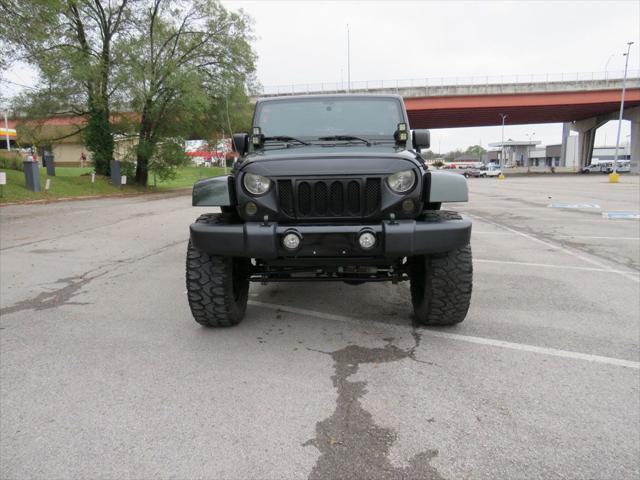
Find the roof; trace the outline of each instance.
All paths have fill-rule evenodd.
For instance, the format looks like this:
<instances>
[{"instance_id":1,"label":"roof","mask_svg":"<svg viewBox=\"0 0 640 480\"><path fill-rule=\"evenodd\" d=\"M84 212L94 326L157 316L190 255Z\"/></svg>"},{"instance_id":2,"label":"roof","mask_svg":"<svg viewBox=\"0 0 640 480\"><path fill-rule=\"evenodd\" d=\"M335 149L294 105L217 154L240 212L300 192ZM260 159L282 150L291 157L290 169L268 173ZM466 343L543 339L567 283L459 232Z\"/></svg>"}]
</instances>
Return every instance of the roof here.
<instances>
[{"instance_id":1,"label":"roof","mask_svg":"<svg viewBox=\"0 0 640 480\"><path fill-rule=\"evenodd\" d=\"M541 141L537 140L529 141L521 141L509 140L504 142L497 142L489 143L489 146L493 147L512 146L533 146L541 144Z\"/></svg>"},{"instance_id":2,"label":"roof","mask_svg":"<svg viewBox=\"0 0 640 480\"><path fill-rule=\"evenodd\" d=\"M285 95L274 97L267 97L259 98L256 102L258 103L276 101L299 100L327 99L332 98L336 99L343 98L390 98L402 101L402 96L395 94L364 94L360 93L356 94L347 93L341 94L331 93L333 94L323 94L301 95Z\"/></svg>"},{"instance_id":3,"label":"roof","mask_svg":"<svg viewBox=\"0 0 640 480\"><path fill-rule=\"evenodd\" d=\"M476 155L466 155L466 154L458 157L454 159L454 162L476 162L480 161L480 157Z\"/></svg>"}]
</instances>

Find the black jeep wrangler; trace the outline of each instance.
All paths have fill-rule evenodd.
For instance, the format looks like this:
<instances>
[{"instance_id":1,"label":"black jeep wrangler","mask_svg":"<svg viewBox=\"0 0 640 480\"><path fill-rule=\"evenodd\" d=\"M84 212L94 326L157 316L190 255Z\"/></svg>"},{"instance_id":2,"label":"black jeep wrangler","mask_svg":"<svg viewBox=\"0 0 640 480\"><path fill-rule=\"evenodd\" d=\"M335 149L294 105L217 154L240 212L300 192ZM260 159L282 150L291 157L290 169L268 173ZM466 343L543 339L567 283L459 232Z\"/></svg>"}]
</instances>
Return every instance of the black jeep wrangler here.
<instances>
[{"instance_id":1,"label":"black jeep wrangler","mask_svg":"<svg viewBox=\"0 0 640 480\"><path fill-rule=\"evenodd\" d=\"M441 203L468 201L467 181L460 175L429 170L418 151L429 146L428 130L411 130L402 98L394 95L320 95L261 99L256 104L251 134L234 134L233 144L240 157L228 176L200 180L193 188L193 206L220 207L221 212L203 214L191 226L186 265L186 281L189 305L196 321L204 326L229 326L239 323L245 313L250 282L339 281L349 284L388 281L395 283L409 280L416 322L426 325L449 325L463 321L468 311L472 289L471 222L454 212L440 210Z\"/></svg>"}]
</instances>

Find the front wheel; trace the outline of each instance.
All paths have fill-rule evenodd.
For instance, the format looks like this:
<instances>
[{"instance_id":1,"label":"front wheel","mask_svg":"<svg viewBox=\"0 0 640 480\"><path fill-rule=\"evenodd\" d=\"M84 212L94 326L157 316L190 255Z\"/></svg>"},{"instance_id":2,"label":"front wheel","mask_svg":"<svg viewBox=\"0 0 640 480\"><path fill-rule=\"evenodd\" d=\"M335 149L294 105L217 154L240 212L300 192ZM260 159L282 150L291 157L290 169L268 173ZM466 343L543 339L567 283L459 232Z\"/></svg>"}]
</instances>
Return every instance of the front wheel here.
<instances>
[{"instance_id":1,"label":"front wheel","mask_svg":"<svg viewBox=\"0 0 640 480\"><path fill-rule=\"evenodd\" d=\"M471 302L473 271L471 246L467 246L444 253L410 257L410 289L416 322L426 326L451 325L462 322L466 316ZM462 218L453 212L438 212L446 215L447 219Z\"/></svg>"},{"instance_id":2,"label":"front wheel","mask_svg":"<svg viewBox=\"0 0 640 480\"><path fill-rule=\"evenodd\" d=\"M213 327L233 326L239 323L245 314L248 297L250 263L249 259L211 255L195 248L189 240L186 262L186 283L189 306L196 322L204 326ZM205 214L197 219L196 223L223 224L228 221L223 215L213 214Z\"/></svg>"}]
</instances>

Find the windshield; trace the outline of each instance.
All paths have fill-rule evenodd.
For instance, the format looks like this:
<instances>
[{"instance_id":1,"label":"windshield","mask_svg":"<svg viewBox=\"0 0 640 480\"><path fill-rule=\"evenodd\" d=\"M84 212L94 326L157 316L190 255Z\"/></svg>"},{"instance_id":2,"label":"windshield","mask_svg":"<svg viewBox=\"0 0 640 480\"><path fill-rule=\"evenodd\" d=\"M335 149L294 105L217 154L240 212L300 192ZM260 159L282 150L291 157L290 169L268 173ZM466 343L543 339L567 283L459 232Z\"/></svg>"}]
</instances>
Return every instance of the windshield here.
<instances>
[{"instance_id":1,"label":"windshield","mask_svg":"<svg viewBox=\"0 0 640 480\"><path fill-rule=\"evenodd\" d=\"M360 98L295 99L281 101L265 102L258 105L254 125L260 127L265 137L290 136L307 140L311 139L316 140L320 137L345 136L357 136L369 139L392 139L398 123L404 122L401 104L396 98Z\"/></svg>"}]
</instances>

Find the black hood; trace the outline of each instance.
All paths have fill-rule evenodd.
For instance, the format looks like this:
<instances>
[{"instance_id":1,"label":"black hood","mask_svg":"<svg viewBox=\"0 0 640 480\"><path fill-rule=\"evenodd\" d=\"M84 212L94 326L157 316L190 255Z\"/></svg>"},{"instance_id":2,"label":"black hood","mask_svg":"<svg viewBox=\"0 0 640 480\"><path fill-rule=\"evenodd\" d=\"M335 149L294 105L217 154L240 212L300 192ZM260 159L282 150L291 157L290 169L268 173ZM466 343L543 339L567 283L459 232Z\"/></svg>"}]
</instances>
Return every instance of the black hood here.
<instances>
[{"instance_id":1,"label":"black hood","mask_svg":"<svg viewBox=\"0 0 640 480\"><path fill-rule=\"evenodd\" d=\"M391 174L403 169L417 168L423 164L413 152L399 149L390 145L365 147L355 146L319 146L297 147L259 151L251 153L235 166L237 171L246 171L266 176L295 175L313 176L318 175L353 174L378 175Z\"/></svg>"}]
</instances>

